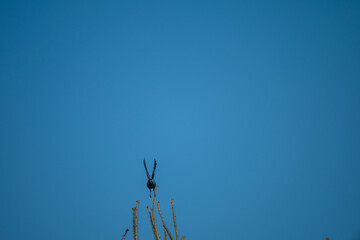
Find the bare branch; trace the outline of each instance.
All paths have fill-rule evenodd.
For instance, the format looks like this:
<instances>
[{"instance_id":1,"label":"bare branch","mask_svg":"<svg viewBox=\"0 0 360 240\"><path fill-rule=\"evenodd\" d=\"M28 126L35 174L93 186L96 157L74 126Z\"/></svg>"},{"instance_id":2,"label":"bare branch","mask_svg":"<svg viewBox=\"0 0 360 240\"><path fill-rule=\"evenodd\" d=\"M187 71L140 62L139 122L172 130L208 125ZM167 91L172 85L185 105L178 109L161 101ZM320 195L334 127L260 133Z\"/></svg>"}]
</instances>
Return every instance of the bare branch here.
<instances>
[{"instance_id":1,"label":"bare branch","mask_svg":"<svg viewBox=\"0 0 360 240\"><path fill-rule=\"evenodd\" d=\"M160 207L160 201L158 201L158 210L162 220L164 229L165 229L165 238L166 236L166 232L167 232L171 240L173 240L173 238L165 223L165 221L161 212Z\"/></svg>"},{"instance_id":2,"label":"bare branch","mask_svg":"<svg viewBox=\"0 0 360 240\"><path fill-rule=\"evenodd\" d=\"M173 214L173 219L176 235L176 240L179 240L178 232L177 228L176 219L174 207L174 200L172 197L171 201Z\"/></svg>"},{"instance_id":3,"label":"bare branch","mask_svg":"<svg viewBox=\"0 0 360 240\"><path fill-rule=\"evenodd\" d=\"M121 240L124 240L128 231L130 230L128 229L127 228Z\"/></svg>"}]
</instances>

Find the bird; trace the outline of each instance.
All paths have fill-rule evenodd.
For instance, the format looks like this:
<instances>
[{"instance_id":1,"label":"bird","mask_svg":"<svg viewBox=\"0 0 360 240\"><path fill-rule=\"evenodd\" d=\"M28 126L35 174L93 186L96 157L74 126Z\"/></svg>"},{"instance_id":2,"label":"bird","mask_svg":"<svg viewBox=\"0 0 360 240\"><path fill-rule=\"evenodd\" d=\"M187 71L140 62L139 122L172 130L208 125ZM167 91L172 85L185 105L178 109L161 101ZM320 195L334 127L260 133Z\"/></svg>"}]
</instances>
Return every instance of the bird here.
<instances>
[{"instance_id":1,"label":"bird","mask_svg":"<svg viewBox=\"0 0 360 240\"><path fill-rule=\"evenodd\" d=\"M145 159L144 160L144 165L146 172L148 180L147 185L148 189L149 187L150 193L150 199L151 197L151 190L152 188L154 192L155 191L156 183L154 179L156 166L157 166L156 159L154 159L154 164L153 171L151 177L151 179L149 173L146 166Z\"/></svg>"}]
</instances>

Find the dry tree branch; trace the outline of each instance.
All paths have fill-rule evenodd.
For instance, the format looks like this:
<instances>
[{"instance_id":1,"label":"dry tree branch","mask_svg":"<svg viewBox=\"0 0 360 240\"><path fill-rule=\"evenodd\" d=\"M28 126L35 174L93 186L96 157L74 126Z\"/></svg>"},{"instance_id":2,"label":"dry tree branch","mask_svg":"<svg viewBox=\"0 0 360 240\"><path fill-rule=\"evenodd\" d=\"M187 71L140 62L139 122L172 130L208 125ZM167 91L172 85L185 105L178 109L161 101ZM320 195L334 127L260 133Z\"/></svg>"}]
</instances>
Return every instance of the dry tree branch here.
<instances>
[{"instance_id":1,"label":"dry tree branch","mask_svg":"<svg viewBox=\"0 0 360 240\"><path fill-rule=\"evenodd\" d=\"M172 209L173 213L173 217L174 225L176 233L176 239L179 240L178 231L177 227L176 218L174 204L174 199L171 199ZM185 240L186 236L182 236L181 239L181 240Z\"/></svg>"},{"instance_id":2,"label":"dry tree branch","mask_svg":"<svg viewBox=\"0 0 360 240\"><path fill-rule=\"evenodd\" d=\"M153 227L153 221L150 210L149 206L147 206L148 211L150 219L152 225Z\"/></svg>"},{"instance_id":3,"label":"dry tree branch","mask_svg":"<svg viewBox=\"0 0 360 240\"><path fill-rule=\"evenodd\" d=\"M138 224L138 207L140 202L138 199L136 202L136 207L131 209L133 210L133 223L134 239L137 240L138 240L137 226Z\"/></svg>"},{"instance_id":4,"label":"dry tree branch","mask_svg":"<svg viewBox=\"0 0 360 240\"><path fill-rule=\"evenodd\" d=\"M154 192L153 208L152 206L151 211L150 210L149 206L147 206L147 207L149 214L150 219L155 237L157 240L161 240L160 239L159 233L156 221L155 212L155 202L156 198L157 190L159 186L157 186Z\"/></svg>"},{"instance_id":5,"label":"dry tree branch","mask_svg":"<svg viewBox=\"0 0 360 240\"><path fill-rule=\"evenodd\" d=\"M165 226L163 226L167 233L169 235L171 240L174 240L168 228L164 225Z\"/></svg>"},{"instance_id":6,"label":"dry tree branch","mask_svg":"<svg viewBox=\"0 0 360 240\"><path fill-rule=\"evenodd\" d=\"M136 219L136 215L135 217L136 212L136 208L132 208L133 214L133 229L134 239L137 240L137 234Z\"/></svg>"},{"instance_id":7,"label":"dry tree branch","mask_svg":"<svg viewBox=\"0 0 360 240\"><path fill-rule=\"evenodd\" d=\"M158 240L156 233L155 224L154 226L153 219L149 206L147 206L147 208L149 215L150 220L153 230L154 235L157 240Z\"/></svg>"},{"instance_id":8,"label":"dry tree branch","mask_svg":"<svg viewBox=\"0 0 360 240\"><path fill-rule=\"evenodd\" d=\"M121 240L124 240L128 231L130 230L128 229L127 228Z\"/></svg>"},{"instance_id":9,"label":"dry tree branch","mask_svg":"<svg viewBox=\"0 0 360 240\"><path fill-rule=\"evenodd\" d=\"M151 209L148 205L147 208L149 215L150 220L156 240L161 240L159 235L159 231L157 225L155 214L155 204L157 192L159 186L157 185L155 190L154 193L153 205ZM138 199L136 202L136 207L132 208L133 212L133 222L134 240L138 240L138 209L140 201ZM165 237L163 239L167 240L168 235L171 240L175 240L174 239L171 233L165 223L165 222L164 218L160 209L160 201L158 201L158 210L163 224ZM174 204L174 199L171 199L173 218L174 225L176 233L176 240L179 240L178 230L177 227L175 211ZM129 229L126 229L125 233L123 236L122 240L124 240ZM186 236L182 236L180 240L185 240Z\"/></svg>"},{"instance_id":10,"label":"dry tree branch","mask_svg":"<svg viewBox=\"0 0 360 240\"><path fill-rule=\"evenodd\" d=\"M160 240L159 232L158 229L155 216L155 203L157 192L159 186L157 185L155 190L154 192L153 207L151 209L152 215L151 213L152 217L152 223L155 236L157 240Z\"/></svg>"},{"instance_id":11,"label":"dry tree branch","mask_svg":"<svg viewBox=\"0 0 360 240\"><path fill-rule=\"evenodd\" d=\"M174 225L176 234L176 240L179 240L178 232L177 228L176 219L174 205L174 200L172 197L171 202L172 206L173 218Z\"/></svg>"},{"instance_id":12,"label":"dry tree branch","mask_svg":"<svg viewBox=\"0 0 360 240\"><path fill-rule=\"evenodd\" d=\"M165 240L167 236L166 235L167 232L171 240L174 240L170 232L165 223L165 221L161 212L160 207L160 201L158 201L158 210L162 220L164 229L165 229Z\"/></svg>"},{"instance_id":13,"label":"dry tree branch","mask_svg":"<svg viewBox=\"0 0 360 240\"><path fill-rule=\"evenodd\" d=\"M138 199L136 202L135 214L135 218L134 223L135 223L134 228L134 239L137 240L138 240L137 225L138 227L138 207L140 202Z\"/></svg>"}]
</instances>

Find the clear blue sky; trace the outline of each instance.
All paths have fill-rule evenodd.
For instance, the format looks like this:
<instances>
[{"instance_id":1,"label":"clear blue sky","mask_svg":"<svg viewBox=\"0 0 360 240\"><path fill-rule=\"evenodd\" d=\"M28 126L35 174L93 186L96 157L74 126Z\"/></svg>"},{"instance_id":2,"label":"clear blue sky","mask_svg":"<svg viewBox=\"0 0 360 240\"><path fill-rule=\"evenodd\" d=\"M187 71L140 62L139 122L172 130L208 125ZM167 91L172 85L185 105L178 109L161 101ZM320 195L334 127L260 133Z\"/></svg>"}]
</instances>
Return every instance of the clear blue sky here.
<instances>
[{"instance_id":1,"label":"clear blue sky","mask_svg":"<svg viewBox=\"0 0 360 240\"><path fill-rule=\"evenodd\" d=\"M141 239L153 239L146 207L150 202L142 160L146 158L150 166L155 157L158 162L156 181L160 186L158 196L168 223L171 217L170 198L175 198L179 231L190 239L313 239L319 240L329 236L333 239L360 240L360 1L96 1L0 1L0 240L120 239L125 229L132 227L132 207L140 200L139 233Z\"/></svg>"}]
</instances>

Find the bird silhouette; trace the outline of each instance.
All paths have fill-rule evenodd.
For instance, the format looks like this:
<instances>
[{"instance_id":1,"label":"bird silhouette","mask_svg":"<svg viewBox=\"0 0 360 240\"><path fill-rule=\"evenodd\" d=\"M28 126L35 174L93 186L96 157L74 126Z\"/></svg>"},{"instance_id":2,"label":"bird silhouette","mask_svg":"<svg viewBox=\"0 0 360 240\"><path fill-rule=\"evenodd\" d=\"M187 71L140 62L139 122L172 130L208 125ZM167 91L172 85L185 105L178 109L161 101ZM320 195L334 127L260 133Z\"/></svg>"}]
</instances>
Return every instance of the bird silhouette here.
<instances>
[{"instance_id":1,"label":"bird silhouette","mask_svg":"<svg viewBox=\"0 0 360 240\"><path fill-rule=\"evenodd\" d=\"M145 159L144 160L144 165L146 172L148 180L147 185L148 189L149 187L150 193L150 199L151 197L151 189L155 190L156 184L155 180L154 179L155 171L157 163L156 164L156 159L154 159L154 164L153 171L151 177L151 179L149 173L146 166Z\"/></svg>"}]
</instances>

